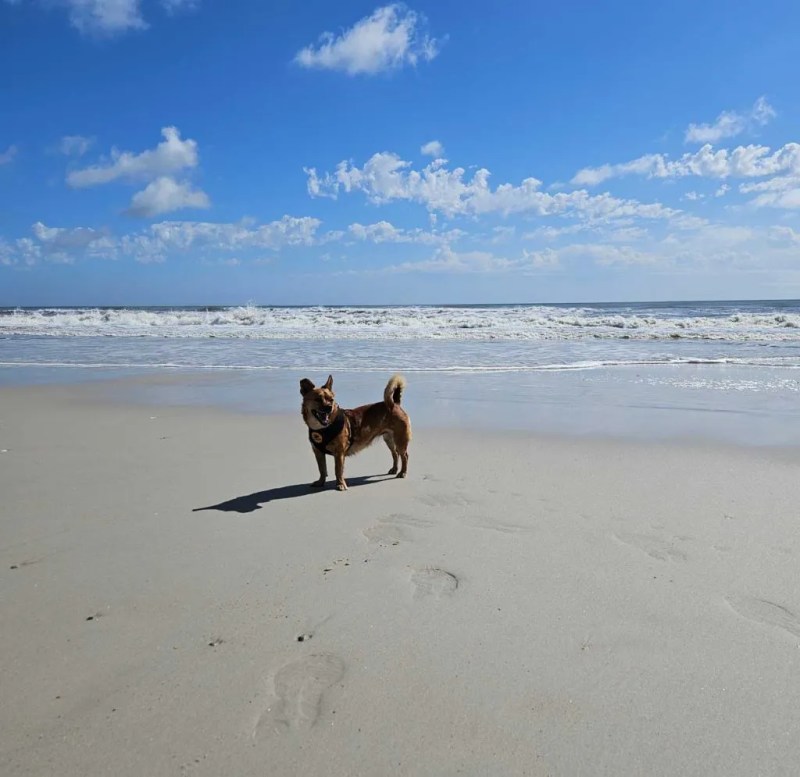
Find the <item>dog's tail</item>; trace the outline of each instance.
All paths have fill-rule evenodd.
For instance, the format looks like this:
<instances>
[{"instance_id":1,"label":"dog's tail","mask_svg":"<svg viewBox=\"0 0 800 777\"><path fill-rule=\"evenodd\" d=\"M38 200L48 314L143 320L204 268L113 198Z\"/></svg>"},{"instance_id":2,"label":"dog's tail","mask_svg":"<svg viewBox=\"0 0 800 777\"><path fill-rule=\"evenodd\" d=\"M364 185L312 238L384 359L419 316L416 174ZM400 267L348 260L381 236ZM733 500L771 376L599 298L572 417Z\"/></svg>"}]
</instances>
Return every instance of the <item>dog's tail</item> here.
<instances>
[{"instance_id":1,"label":"dog's tail","mask_svg":"<svg viewBox=\"0 0 800 777\"><path fill-rule=\"evenodd\" d=\"M406 380L402 375L396 374L389 379L384 392L384 400L387 406L392 407L401 404L402 395L406 385Z\"/></svg>"}]
</instances>

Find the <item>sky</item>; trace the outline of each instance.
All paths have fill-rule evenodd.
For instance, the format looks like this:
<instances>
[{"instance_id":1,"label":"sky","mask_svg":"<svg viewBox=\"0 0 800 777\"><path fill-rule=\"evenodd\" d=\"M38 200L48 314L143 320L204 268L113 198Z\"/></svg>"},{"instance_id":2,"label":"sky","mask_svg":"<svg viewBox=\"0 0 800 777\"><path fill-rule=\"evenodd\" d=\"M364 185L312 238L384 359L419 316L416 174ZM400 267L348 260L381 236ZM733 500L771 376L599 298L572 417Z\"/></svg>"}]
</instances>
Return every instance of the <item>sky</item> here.
<instances>
[{"instance_id":1,"label":"sky","mask_svg":"<svg viewBox=\"0 0 800 777\"><path fill-rule=\"evenodd\" d=\"M638 0L540 2L536 0L440 0L386 5L357 1L170 0L0 0L0 306L105 305L498 303L800 298L800 5L793 0L644 3Z\"/></svg>"}]
</instances>

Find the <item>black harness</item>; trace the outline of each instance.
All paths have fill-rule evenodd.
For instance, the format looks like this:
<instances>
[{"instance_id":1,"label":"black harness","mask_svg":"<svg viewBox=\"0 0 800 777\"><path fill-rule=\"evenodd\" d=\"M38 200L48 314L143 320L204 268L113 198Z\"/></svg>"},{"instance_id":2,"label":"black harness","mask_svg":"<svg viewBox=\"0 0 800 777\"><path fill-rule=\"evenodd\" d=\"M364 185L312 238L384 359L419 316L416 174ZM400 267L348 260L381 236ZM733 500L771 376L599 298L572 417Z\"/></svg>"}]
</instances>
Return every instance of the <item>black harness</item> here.
<instances>
[{"instance_id":1,"label":"black harness","mask_svg":"<svg viewBox=\"0 0 800 777\"><path fill-rule=\"evenodd\" d=\"M314 447L320 452L327 455L334 455L327 450L327 445L336 437L340 434L345 424L347 412L341 409L335 420L329 426L316 430L309 429L309 440ZM347 448L349 449L351 442L349 438Z\"/></svg>"}]
</instances>

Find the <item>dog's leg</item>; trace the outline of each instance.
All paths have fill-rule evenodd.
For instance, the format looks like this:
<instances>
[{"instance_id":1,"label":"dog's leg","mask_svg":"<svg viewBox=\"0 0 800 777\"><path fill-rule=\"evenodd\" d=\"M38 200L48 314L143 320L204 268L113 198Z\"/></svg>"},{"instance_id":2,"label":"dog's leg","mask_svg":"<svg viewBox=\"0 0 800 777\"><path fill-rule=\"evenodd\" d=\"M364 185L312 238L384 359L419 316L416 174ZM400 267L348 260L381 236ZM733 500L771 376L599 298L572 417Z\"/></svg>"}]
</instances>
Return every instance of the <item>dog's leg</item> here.
<instances>
[{"instance_id":1,"label":"dog's leg","mask_svg":"<svg viewBox=\"0 0 800 777\"><path fill-rule=\"evenodd\" d=\"M316 488L320 488L324 487L327 476L327 467L326 456L315 447L313 445L312 447L317 463L320 476L318 480L311 483L311 487Z\"/></svg>"},{"instance_id":2,"label":"dog's leg","mask_svg":"<svg viewBox=\"0 0 800 777\"><path fill-rule=\"evenodd\" d=\"M395 445L401 461L401 467L400 471L397 475L398 478L404 478L407 476L408 460L408 447L410 440L410 436L407 431L401 434L395 434L394 437Z\"/></svg>"},{"instance_id":3,"label":"dog's leg","mask_svg":"<svg viewBox=\"0 0 800 777\"><path fill-rule=\"evenodd\" d=\"M401 464L401 469L397 476L399 478L403 478L407 477L408 460L409 456L407 448L400 452Z\"/></svg>"},{"instance_id":4,"label":"dog's leg","mask_svg":"<svg viewBox=\"0 0 800 777\"><path fill-rule=\"evenodd\" d=\"M345 454L337 452L334 457L335 459L335 473L337 485L337 490L342 491L347 490L347 485L343 477L345 458Z\"/></svg>"},{"instance_id":5,"label":"dog's leg","mask_svg":"<svg viewBox=\"0 0 800 777\"><path fill-rule=\"evenodd\" d=\"M387 474L396 474L398 470L398 456L396 447L394 442L394 438L392 432L388 432L383 435L383 438L387 445L392 455L392 466Z\"/></svg>"}]
</instances>

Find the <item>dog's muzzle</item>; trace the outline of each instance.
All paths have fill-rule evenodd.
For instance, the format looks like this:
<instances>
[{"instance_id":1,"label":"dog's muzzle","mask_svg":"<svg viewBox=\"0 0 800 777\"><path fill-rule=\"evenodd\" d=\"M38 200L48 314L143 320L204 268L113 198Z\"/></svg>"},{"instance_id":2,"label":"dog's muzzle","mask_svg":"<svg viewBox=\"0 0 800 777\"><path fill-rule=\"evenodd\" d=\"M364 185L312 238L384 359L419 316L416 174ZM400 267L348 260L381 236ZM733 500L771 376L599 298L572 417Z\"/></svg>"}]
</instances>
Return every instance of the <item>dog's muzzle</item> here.
<instances>
[{"instance_id":1,"label":"dog's muzzle","mask_svg":"<svg viewBox=\"0 0 800 777\"><path fill-rule=\"evenodd\" d=\"M323 426L328 426L331 419L331 414L333 409L334 408L331 407L327 408L315 409L311 411L313 415L319 423Z\"/></svg>"}]
</instances>

